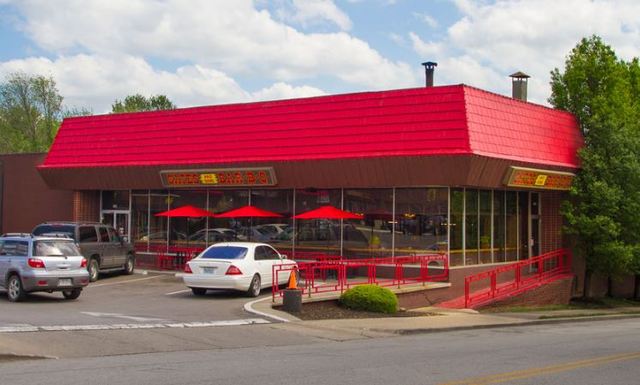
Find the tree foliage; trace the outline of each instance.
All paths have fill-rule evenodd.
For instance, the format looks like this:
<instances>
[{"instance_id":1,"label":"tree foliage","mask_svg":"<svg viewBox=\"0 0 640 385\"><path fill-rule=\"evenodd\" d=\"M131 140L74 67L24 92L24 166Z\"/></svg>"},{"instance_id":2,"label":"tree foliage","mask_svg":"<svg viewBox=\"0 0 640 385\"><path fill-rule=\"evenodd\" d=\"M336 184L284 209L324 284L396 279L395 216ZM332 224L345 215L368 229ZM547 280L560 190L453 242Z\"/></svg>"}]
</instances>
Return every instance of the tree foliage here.
<instances>
[{"instance_id":1,"label":"tree foliage","mask_svg":"<svg viewBox=\"0 0 640 385\"><path fill-rule=\"evenodd\" d=\"M148 111L167 110L176 108L175 104L168 98L164 95L155 95L148 98L140 94L136 94L127 96L126 96L123 101L117 99L112 106L112 113L120 113L133 112Z\"/></svg>"},{"instance_id":2,"label":"tree foliage","mask_svg":"<svg viewBox=\"0 0 640 385\"><path fill-rule=\"evenodd\" d=\"M555 107L569 111L576 115L585 139L585 147L580 150L581 168L570 191L571 199L563 204L563 212L567 219L569 232L575 234L579 251L586 257L587 272L597 272L613 276L631 273L640 273L640 123L640 69L637 58L628 63L618 58L612 48L607 45L597 36L584 39L574 48L566 59L564 71L556 69L551 72L552 94L548 101Z\"/></svg>"},{"instance_id":3,"label":"tree foliage","mask_svg":"<svg viewBox=\"0 0 640 385\"><path fill-rule=\"evenodd\" d=\"M0 85L0 152L4 153L25 152L36 152L47 151L57 132L63 112L62 105L62 97L57 90L55 82L52 77L47 77L39 75L33 76L18 72L9 74Z\"/></svg>"}]
</instances>

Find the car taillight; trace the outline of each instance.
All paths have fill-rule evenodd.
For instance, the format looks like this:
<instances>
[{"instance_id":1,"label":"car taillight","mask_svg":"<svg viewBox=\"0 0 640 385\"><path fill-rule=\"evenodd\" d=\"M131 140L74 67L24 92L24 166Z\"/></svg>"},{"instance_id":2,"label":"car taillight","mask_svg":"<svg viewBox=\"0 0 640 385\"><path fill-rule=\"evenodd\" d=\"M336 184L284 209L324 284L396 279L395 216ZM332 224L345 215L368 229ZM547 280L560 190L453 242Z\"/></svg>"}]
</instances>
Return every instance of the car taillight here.
<instances>
[{"instance_id":1,"label":"car taillight","mask_svg":"<svg viewBox=\"0 0 640 385\"><path fill-rule=\"evenodd\" d=\"M80 267L83 268L83 267L87 267L87 261L84 257L81 262L81 263Z\"/></svg>"},{"instance_id":2,"label":"car taillight","mask_svg":"<svg viewBox=\"0 0 640 385\"><path fill-rule=\"evenodd\" d=\"M184 269L184 273L192 274L193 273L188 263L186 263Z\"/></svg>"},{"instance_id":3,"label":"car taillight","mask_svg":"<svg viewBox=\"0 0 640 385\"><path fill-rule=\"evenodd\" d=\"M231 265L228 269L225 274L228 275L239 275L243 274L239 268L233 265Z\"/></svg>"},{"instance_id":4,"label":"car taillight","mask_svg":"<svg viewBox=\"0 0 640 385\"><path fill-rule=\"evenodd\" d=\"M35 258L29 258L28 261L28 266L30 266L32 268L45 268L45 264L44 263L41 259Z\"/></svg>"}]
</instances>

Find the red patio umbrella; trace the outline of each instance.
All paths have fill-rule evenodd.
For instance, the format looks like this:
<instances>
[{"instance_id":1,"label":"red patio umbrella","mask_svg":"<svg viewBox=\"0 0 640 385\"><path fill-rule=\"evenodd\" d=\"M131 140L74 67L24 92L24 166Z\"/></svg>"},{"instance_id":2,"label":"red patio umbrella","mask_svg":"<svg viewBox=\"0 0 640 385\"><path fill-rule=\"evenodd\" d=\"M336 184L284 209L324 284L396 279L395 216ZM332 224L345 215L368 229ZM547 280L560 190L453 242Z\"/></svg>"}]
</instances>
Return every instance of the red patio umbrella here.
<instances>
[{"instance_id":1,"label":"red patio umbrella","mask_svg":"<svg viewBox=\"0 0 640 385\"><path fill-rule=\"evenodd\" d=\"M248 205L235 209L216 215L217 218L240 218L263 217L284 217L277 213L255 207L255 206Z\"/></svg>"},{"instance_id":2,"label":"red patio umbrella","mask_svg":"<svg viewBox=\"0 0 640 385\"><path fill-rule=\"evenodd\" d=\"M207 210L201 209L197 207L190 205L185 205L177 208L162 212L154 215L160 217L176 218L178 217L187 218L187 246L189 245L188 230L189 225L188 220L190 218L215 217L215 214ZM167 233L169 230L167 228ZM169 242L169 237L167 239ZM167 248L169 247L167 244Z\"/></svg>"},{"instance_id":3,"label":"red patio umbrella","mask_svg":"<svg viewBox=\"0 0 640 385\"><path fill-rule=\"evenodd\" d=\"M251 241L252 223L251 219L255 217L267 218L272 217L283 217L282 215L274 212L258 208L254 206L248 205L242 207L225 212L221 214L216 215L217 218L249 218L249 225L248 240Z\"/></svg>"},{"instance_id":4,"label":"red patio umbrella","mask_svg":"<svg viewBox=\"0 0 640 385\"><path fill-rule=\"evenodd\" d=\"M351 213L351 212L339 209L333 206L327 205L319 208L302 213L293 217L299 219L363 219L363 215Z\"/></svg>"},{"instance_id":5,"label":"red patio umbrella","mask_svg":"<svg viewBox=\"0 0 640 385\"><path fill-rule=\"evenodd\" d=\"M163 212L154 215L156 216L169 217L185 217L189 218L206 217L215 217L215 214L209 211L202 209L196 207L191 205L186 205L180 207Z\"/></svg>"}]
</instances>

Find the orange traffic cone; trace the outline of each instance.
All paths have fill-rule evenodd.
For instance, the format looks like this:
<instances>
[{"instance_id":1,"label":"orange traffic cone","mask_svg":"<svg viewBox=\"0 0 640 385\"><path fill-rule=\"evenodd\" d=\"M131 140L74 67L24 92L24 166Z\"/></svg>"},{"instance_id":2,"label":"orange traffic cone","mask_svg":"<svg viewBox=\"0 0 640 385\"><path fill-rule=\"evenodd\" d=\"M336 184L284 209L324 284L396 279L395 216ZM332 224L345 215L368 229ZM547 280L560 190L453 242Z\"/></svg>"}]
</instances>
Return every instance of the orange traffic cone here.
<instances>
[{"instance_id":1,"label":"orange traffic cone","mask_svg":"<svg viewBox=\"0 0 640 385\"><path fill-rule=\"evenodd\" d=\"M296 270L292 270L290 274L289 280L288 283L288 289L297 289L297 283L296 274Z\"/></svg>"}]
</instances>

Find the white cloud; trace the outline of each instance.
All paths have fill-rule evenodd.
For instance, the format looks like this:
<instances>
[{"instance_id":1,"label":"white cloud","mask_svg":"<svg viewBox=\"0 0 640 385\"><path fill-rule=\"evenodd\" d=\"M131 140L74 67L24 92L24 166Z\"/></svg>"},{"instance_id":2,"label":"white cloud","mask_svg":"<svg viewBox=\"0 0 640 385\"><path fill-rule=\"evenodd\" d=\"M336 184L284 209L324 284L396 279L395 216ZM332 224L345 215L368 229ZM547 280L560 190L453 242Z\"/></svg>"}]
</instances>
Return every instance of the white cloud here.
<instances>
[{"instance_id":1,"label":"white cloud","mask_svg":"<svg viewBox=\"0 0 640 385\"><path fill-rule=\"evenodd\" d=\"M413 12L413 16L423 22L428 26L433 29L437 28L439 25L436 19L429 15L429 14L417 12Z\"/></svg>"},{"instance_id":2,"label":"white cloud","mask_svg":"<svg viewBox=\"0 0 640 385\"><path fill-rule=\"evenodd\" d=\"M250 92L244 90L230 77L221 71L197 65L180 66L175 72L161 71L153 68L142 57L124 56L108 56L80 55L61 57L55 60L44 58L31 58L0 63L0 75L18 71L35 74L52 75L56 81L60 92L65 97L64 104L70 107L92 107L95 113L108 112L113 101L134 93L146 95L165 94L180 107L237 102L244 102L321 95L323 91L314 87L302 86L295 87L284 83L276 83L261 90Z\"/></svg>"},{"instance_id":3,"label":"white cloud","mask_svg":"<svg viewBox=\"0 0 640 385\"><path fill-rule=\"evenodd\" d=\"M615 49L620 56L627 59L637 55L637 48L640 44L640 2L633 0L622 1L588 0L543 0L533 1L523 0L484 2L464 0L455 0L455 4L464 17L448 28L446 39L426 42L414 33L409 34L415 52L440 62L435 79L455 76L453 83L465 83L509 94L510 84L508 75L518 69L532 76L529 82L529 100L544 104L550 93L549 84L549 71L556 67L562 68L566 56L581 38L595 34L600 36ZM450 69L449 64L457 67Z\"/></svg>"},{"instance_id":4,"label":"white cloud","mask_svg":"<svg viewBox=\"0 0 640 385\"><path fill-rule=\"evenodd\" d=\"M358 88L370 89L391 88L413 85L417 81L404 63L388 60L362 40L355 38L344 32L305 34L286 24L277 22L267 10L257 10L250 0L218 1L192 0L187 7L181 0L116 0L104 1L68 0L63 8L58 2L32 0L17 3L26 20L24 29L37 45L53 53L71 54L80 52L103 55L116 54L192 62L206 67L217 68L234 77L266 77L288 82L325 76L336 77ZM344 27L350 25L349 18L330 1L296 2L299 17L308 21L314 15L334 22Z\"/></svg>"},{"instance_id":5,"label":"white cloud","mask_svg":"<svg viewBox=\"0 0 640 385\"><path fill-rule=\"evenodd\" d=\"M291 18L302 25L321 23L327 21L332 22L343 30L348 30L352 28L352 23L349 17L335 5L333 1L329 0L293 0L294 12Z\"/></svg>"}]
</instances>

